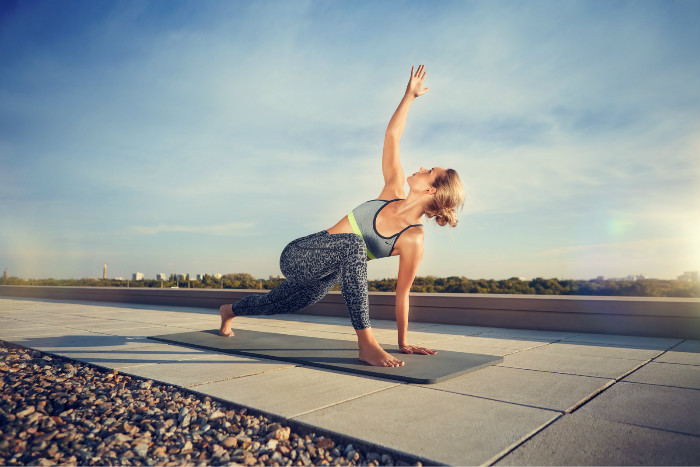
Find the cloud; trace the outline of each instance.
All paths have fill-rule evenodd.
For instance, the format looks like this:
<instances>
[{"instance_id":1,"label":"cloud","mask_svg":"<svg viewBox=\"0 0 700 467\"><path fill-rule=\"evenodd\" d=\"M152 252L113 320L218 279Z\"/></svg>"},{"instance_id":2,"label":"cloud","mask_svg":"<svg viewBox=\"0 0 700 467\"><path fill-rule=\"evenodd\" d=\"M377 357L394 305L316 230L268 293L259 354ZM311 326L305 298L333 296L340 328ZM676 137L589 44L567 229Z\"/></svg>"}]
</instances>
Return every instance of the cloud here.
<instances>
[{"instance_id":1,"label":"cloud","mask_svg":"<svg viewBox=\"0 0 700 467\"><path fill-rule=\"evenodd\" d=\"M240 236L247 233L250 234L250 230L255 226L255 222L233 222L229 223L208 225L199 225L195 226L189 225L172 225L160 224L149 226L133 226L127 229L127 232L139 235L157 235L163 233L177 232L186 233L193 233L207 235L224 236Z\"/></svg>"}]
</instances>

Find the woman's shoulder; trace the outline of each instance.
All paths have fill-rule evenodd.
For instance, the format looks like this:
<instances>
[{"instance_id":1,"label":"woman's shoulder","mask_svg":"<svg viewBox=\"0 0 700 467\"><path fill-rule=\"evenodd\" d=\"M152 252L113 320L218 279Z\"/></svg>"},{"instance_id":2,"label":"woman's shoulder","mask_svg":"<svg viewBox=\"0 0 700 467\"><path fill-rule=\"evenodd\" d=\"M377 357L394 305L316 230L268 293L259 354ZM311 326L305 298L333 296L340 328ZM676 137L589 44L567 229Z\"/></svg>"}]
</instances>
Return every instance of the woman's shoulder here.
<instances>
[{"instance_id":1,"label":"woman's shoulder","mask_svg":"<svg viewBox=\"0 0 700 467\"><path fill-rule=\"evenodd\" d=\"M424 230L422 225L415 225L417 226L412 226L401 233L396 242L394 249L398 251L398 255L422 253L424 236Z\"/></svg>"}]
</instances>

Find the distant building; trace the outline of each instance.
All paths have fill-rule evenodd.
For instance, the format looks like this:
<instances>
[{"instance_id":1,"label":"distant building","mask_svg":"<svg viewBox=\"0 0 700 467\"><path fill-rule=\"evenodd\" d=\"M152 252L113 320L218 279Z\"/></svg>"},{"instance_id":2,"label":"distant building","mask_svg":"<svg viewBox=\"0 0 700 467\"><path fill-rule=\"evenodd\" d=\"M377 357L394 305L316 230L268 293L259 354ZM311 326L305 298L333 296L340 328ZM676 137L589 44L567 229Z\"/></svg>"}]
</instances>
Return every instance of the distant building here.
<instances>
[{"instance_id":1,"label":"distant building","mask_svg":"<svg viewBox=\"0 0 700 467\"><path fill-rule=\"evenodd\" d=\"M6 267L3 274L3 278L7 279L9 276L9 272L7 268Z\"/></svg>"},{"instance_id":2,"label":"distant building","mask_svg":"<svg viewBox=\"0 0 700 467\"><path fill-rule=\"evenodd\" d=\"M198 281L202 281L204 277L204 275L202 274L197 274L196 276L196 280Z\"/></svg>"},{"instance_id":3,"label":"distant building","mask_svg":"<svg viewBox=\"0 0 700 467\"><path fill-rule=\"evenodd\" d=\"M213 277L218 280L219 280L224 276L220 273L215 273L217 274L213 274L212 277Z\"/></svg>"},{"instance_id":4,"label":"distant building","mask_svg":"<svg viewBox=\"0 0 700 467\"><path fill-rule=\"evenodd\" d=\"M114 277L114 280L123 281L127 280L123 277Z\"/></svg>"},{"instance_id":5,"label":"distant building","mask_svg":"<svg viewBox=\"0 0 700 467\"><path fill-rule=\"evenodd\" d=\"M697 271L688 271L681 274L683 275L678 276L678 280L685 281L698 282L699 278L699 272Z\"/></svg>"},{"instance_id":6,"label":"distant building","mask_svg":"<svg viewBox=\"0 0 700 467\"><path fill-rule=\"evenodd\" d=\"M164 281L168 280L168 278L166 274L164 273L158 273L156 277L157 280Z\"/></svg>"},{"instance_id":7,"label":"distant building","mask_svg":"<svg viewBox=\"0 0 700 467\"><path fill-rule=\"evenodd\" d=\"M103 277L101 278L106 279L107 279L107 267L106 262L103 266Z\"/></svg>"},{"instance_id":8,"label":"distant building","mask_svg":"<svg viewBox=\"0 0 700 467\"><path fill-rule=\"evenodd\" d=\"M632 275L634 274L619 278L611 278L608 280L613 281L629 281L646 280L647 278L644 274Z\"/></svg>"},{"instance_id":9,"label":"distant building","mask_svg":"<svg viewBox=\"0 0 700 467\"><path fill-rule=\"evenodd\" d=\"M183 281L187 280L187 275L179 274L177 276L178 281Z\"/></svg>"},{"instance_id":10,"label":"distant building","mask_svg":"<svg viewBox=\"0 0 700 467\"><path fill-rule=\"evenodd\" d=\"M138 281L139 280L143 280L144 278L144 274L140 272L137 272L132 274L132 280Z\"/></svg>"},{"instance_id":11,"label":"distant building","mask_svg":"<svg viewBox=\"0 0 700 467\"><path fill-rule=\"evenodd\" d=\"M270 275L269 278L269 280L283 280L286 278L282 275Z\"/></svg>"}]
</instances>

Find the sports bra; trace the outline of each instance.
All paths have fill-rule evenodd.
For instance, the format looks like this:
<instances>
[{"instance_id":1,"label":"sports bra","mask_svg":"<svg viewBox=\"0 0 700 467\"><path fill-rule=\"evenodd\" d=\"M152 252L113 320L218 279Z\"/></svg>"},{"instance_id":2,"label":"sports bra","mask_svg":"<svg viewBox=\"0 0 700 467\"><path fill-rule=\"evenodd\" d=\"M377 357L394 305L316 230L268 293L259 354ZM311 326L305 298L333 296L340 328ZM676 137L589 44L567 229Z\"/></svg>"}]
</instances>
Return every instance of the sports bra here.
<instances>
[{"instance_id":1,"label":"sports bra","mask_svg":"<svg viewBox=\"0 0 700 467\"><path fill-rule=\"evenodd\" d=\"M385 237L379 234L376 228L376 218L380 211L389 203L401 200L402 199L395 199L391 200L370 200L358 206L347 215L354 232L362 237L365 243L367 250L367 256L371 259L381 258L390 256L393 251L395 243L400 235L406 230L412 227L422 226L422 224L409 225L399 232L389 237Z\"/></svg>"}]
</instances>

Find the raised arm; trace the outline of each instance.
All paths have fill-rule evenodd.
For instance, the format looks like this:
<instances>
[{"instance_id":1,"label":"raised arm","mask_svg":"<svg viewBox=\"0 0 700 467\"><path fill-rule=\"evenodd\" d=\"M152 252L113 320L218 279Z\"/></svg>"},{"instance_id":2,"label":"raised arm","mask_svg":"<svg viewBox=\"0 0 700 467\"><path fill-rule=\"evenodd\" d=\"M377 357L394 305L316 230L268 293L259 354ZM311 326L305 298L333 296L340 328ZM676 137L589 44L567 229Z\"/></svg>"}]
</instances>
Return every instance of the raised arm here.
<instances>
[{"instance_id":1,"label":"raised arm","mask_svg":"<svg viewBox=\"0 0 700 467\"><path fill-rule=\"evenodd\" d=\"M405 93L398 107L394 113L388 125L385 135L382 160L382 168L385 185L379 199L405 198L404 187L404 172L400 162L399 153L399 142L404 130L409 109L415 98L424 94L430 88L423 88L423 84L426 74L424 70L424 65L420 65L416 71L412 66L411 75Z\"/></svg>"}]
</instances>

